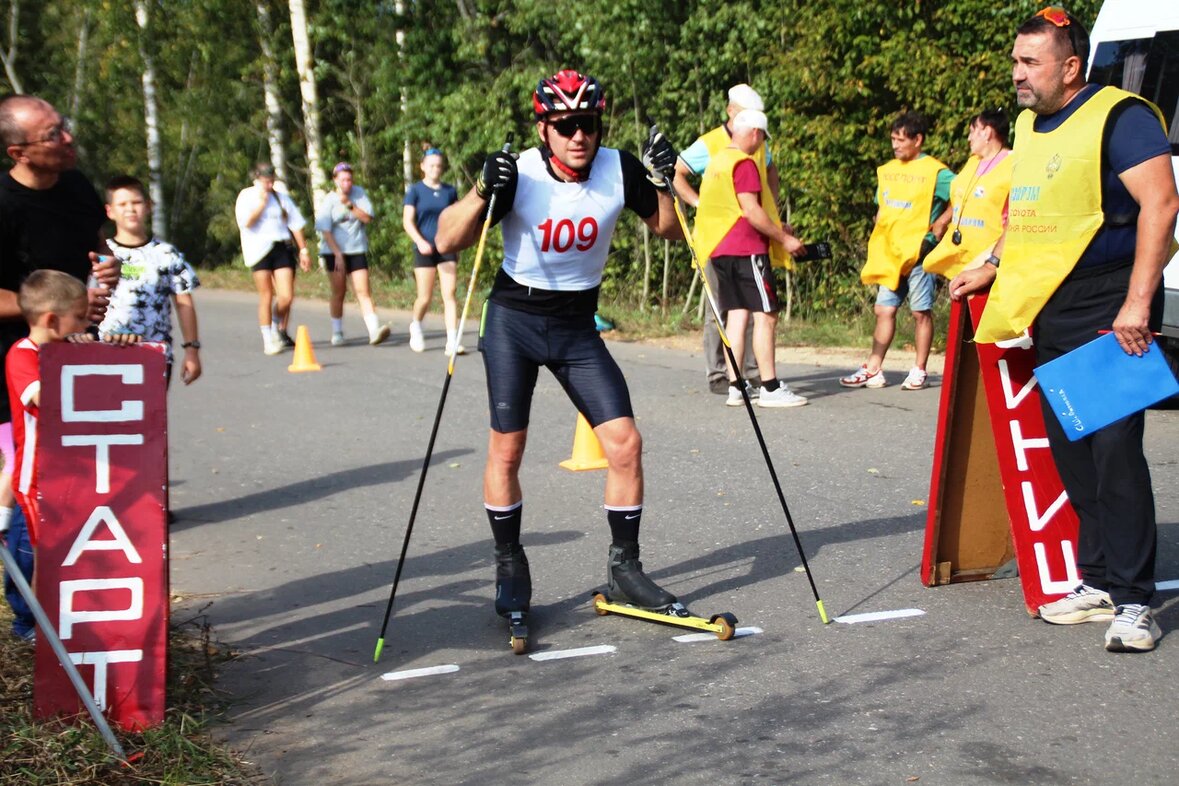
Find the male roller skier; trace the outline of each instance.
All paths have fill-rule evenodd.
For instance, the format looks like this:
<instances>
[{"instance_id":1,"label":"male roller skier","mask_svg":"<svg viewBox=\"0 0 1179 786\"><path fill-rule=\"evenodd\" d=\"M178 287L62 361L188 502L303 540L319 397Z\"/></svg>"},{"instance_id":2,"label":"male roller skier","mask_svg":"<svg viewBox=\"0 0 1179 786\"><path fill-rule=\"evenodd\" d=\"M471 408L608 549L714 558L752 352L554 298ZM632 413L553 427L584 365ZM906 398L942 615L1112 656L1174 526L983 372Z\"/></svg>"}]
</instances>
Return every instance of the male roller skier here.
<instances>
[{"instance_id":1,"label":"male roller skier","mask_svg":"<svg viewBox=\"0 0 1179 786\"><path fill-rule=\"evenodd\" d=\"M480 344L486 369L491 425L484 488L485 507L496 544L496 611L503 616L529 609L532 582L520 537L523 499L518 473L525 448L532 395L540 366L547 366L594 429L609 463L605 491L605 508L611 532L607 572L610 599L654 610L667 610L677 599L642 573L638 540L643 498L642 446L624 377L595 328L599 286L616 222L624 207L633 210L660 238L682 239L668 185L678 154L662 135L654 132L642 145L642 162L627 152L600 146L605 93L597 81L570 69L540 81L532 98L540 144L523 152L518 160L503 151L488 155L474 189L441 214L435 241L439 253L458 251L477 243L492 194L496 194L492 220L502 226L504 259L484 308Z\"/></svg>"}]
</instances>

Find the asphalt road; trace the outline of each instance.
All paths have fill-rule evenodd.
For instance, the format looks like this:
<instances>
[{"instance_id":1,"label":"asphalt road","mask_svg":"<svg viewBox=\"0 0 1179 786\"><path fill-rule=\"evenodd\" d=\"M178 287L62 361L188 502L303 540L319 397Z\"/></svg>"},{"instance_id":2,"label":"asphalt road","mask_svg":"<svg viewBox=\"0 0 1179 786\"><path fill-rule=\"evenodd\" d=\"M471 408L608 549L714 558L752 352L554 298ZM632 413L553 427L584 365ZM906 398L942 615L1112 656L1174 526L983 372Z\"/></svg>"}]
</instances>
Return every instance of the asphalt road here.
<instances>
[{"instance_id":1,"label":"asphalt road","mask_svg":"<svg viewBox=\"0 0 1179 786\"><path fill-rule=\"evenodd\" d=\"M404 314L395 315L393 340L375 349L364 344L354 305L348 306L349 345L331 348L324 304L296 302L295 321L309 324L322 372L288 374L291 355L263 356L250 295L202 291L199 298L205 377L171 392L172 584L179 619L203 609L220 639L239 654L220 681L234 702L219 733L282 784L806 784L1174 783L1178 646L1167 636L1151 655L1114 655L1102 648L1103 625L1053 627L1026 616L1017 579L926 589L918 579L940 378L927 391L842 390L835 381L848 368L789 365L784 376L812 402L802 409L757 412L821 595L830 616L919 608L923 615L859 624L822 624L745 413L706 391L697 353L612 343L628 380L645 445L647 489L642 538L647 571L703 616L726 610L762 632L729 641L677 642L681 630L592 612L588 593L603 581L608 535L601 503L603 472L570 473L556 466L570 454L576 411L550 376L538 387L523 474L525 537L534 577L533 652L550 654L582 647L614 647L608 654L542 661L511 654L504 624L492 611L492 545L480 497L487 419L482 362L476 353L458 361L381 663L371 660L445 372L440 319L427 324L427 353L407 350ZM1150 413L1147 436L1160 522L1159 579L1179 579L1179 411ZM1165 632L1179 628L1174 592L1157 596L1158 617ZM412 679L386 680L383 674L444 666L458 669Z\"/></svg>"}]
</instances>

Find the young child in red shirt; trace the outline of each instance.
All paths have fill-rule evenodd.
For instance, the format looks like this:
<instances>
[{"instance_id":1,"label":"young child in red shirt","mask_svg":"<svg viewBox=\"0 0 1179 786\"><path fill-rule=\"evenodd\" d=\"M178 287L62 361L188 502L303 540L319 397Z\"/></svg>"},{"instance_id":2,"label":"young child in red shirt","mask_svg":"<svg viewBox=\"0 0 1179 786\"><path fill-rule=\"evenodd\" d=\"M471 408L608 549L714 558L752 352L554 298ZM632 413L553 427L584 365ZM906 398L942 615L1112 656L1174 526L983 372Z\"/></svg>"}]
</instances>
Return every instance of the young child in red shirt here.
<instances>
[{"instance_id":1,"label":"young child in red shirt","mask_svg":"<svg viewBox=\"0 0 1179 786\"><path fill-rule=\"evenodd\" d=\"M44 343L67 340L67 336L84 332L89 325L87 292L82 282L68 274L53 270L38 270L31 274L22 285L19 294L19 305L30 329L29 336L20 340L9 351L6 358L7 384L12 413L13 438L16 460L12 473L14 491L26 518L30 542L35 547L40 522L38 513L36 463L37 423L40 397L39 349Z\"/></svg>"}]
</instances>

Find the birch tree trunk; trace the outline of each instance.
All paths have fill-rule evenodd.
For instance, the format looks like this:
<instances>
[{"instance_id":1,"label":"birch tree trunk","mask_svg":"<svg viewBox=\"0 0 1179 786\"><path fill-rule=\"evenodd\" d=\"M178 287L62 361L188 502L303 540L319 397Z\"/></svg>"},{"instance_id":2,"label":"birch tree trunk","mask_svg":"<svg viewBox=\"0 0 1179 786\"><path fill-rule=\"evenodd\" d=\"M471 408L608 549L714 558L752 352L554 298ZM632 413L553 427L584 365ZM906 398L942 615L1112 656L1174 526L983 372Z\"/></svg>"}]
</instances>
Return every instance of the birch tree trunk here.
<instances>
[{"instance_id":1,"label":"birch tree trunk","mask_svg":"<svg viewBox=\"0 0 1179 786\"><path fill-rule=\"evenodd\" d=\"M19 18L19 0L10 0L6 48L0 51L0 61L2 61L5 73L14 93L19 94L24 92L19 78L15 70L15 64L18 52L17 47L19 36L18 32Z\"/></svg>"},{"instance_id":2,"label":"birch tree trunk","mask_svg":"<svg viewBox=\"0 0 1179 786\"><path fill-rule=\"evenodd\" d=\"M146 0L135 0L135 10L136 20L140 29L139 42L139 52L143 63L142 82L143 87L150 198L153 203L152 218L152 231L155 236L162 239L167 237L167 215L162 181L161 148L155 80L154 62L147 45L149 20L148 9Z\"/></svg>"},{"instance_id":3,"label":"birch tree trunk","mask_svg":"<svg viewBox=\"0 0 1179 786\"><path fill-rule=\"evenodd\" d=\"M317 205L323 195L327 193L327 179L321 161L321 141L317 92L308 33L304 0L289 0L293 41L301 92L308 168L310 172L310 183L313 196L313 206Z\"/></svg>"},{"instance_id":4,"label":"birch tree trunk","mask_svg":"<svg viewBox=\"0 0 1179 786\"><path fill-rule=\"evenodd\" d=\"M83 13L78 32L76 59L74 78L69 105L69 114L74 132L78 132L78 120L80 116L82 94L85 88L86 65L91 19L91 8L85 8Z\"/></svg>"},{"instance_id":5,"label":"birch tree trunk","mask_svg":"<svg viewBox=\"0 0 1179 786\"><path fill-rule=\"evenodd\" d=\"M407 135L403 142L403 181L404 187L407 192L414 181L412 166L412 157L410 140ZM396 32L395 37L398 53L398 57L401 64L402 81L404 84L405 78L404 57L403 53L405 33L400 27ZM400 108L402 119L407 115L407 89L403 83L400 89ZM404 10L404 0L397 0L395 8L398 19L403 18ZM463 10L461 3L459 10Z\"/></svg>"},{"instance_id":6,"label":"birch tree trunk","mask_svg":"<svg viewBox=\"0 0 1179 786\"><path fill-rule=\"evenodd\" d=\"M273 26L266 0L257 0L255 4L259 25L259 42L263 57L263 84L266 113L267 137L270 154L270 162L274 168L278 181L288 182L285 154L282 131L282 109L279 97L278 74L278 66L272 43L273 33Z\"/></svg>"}]
</instances>

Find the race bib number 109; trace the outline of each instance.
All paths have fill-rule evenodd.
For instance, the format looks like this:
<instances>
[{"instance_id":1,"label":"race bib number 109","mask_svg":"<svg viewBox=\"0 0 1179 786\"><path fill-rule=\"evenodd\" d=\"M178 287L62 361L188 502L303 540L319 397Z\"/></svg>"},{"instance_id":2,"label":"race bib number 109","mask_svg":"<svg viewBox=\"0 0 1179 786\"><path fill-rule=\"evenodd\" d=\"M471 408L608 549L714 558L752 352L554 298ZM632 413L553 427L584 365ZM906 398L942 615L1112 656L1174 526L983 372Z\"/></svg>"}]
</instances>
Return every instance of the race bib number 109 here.
<instances>
[{"instance_id":1,"label":"race bib number 109","mask_svg":"<svg viewBox=\"0 0 1179 786\"><path fill-rule=\"evenodd\" d=\"M584 252L592 248L598 238L598 225L596 220L592 216L583 218L575 227L571 219L566 218L554 223L551 217L536 227L542 232L541 251L545 253L552 251L559 253L565 253L575 246L577 250Z\"/></svg>"}]
</instances>

